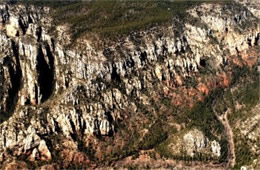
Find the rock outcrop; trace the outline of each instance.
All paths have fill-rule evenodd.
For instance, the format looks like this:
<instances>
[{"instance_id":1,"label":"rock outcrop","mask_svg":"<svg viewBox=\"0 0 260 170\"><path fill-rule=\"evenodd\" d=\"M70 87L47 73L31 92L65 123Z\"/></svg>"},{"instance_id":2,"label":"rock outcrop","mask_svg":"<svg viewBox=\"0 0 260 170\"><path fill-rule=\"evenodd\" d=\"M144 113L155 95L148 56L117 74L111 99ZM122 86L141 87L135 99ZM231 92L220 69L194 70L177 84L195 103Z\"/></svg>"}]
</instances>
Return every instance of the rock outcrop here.
<instances>
[{"instance_id":1,"label":"rock outcrop","mask_svg":"<svg viewBox=\"0 0 260 170\"><path fill-rule=\"evenodd\" d=\"M202 132L195 129L194 131L189 132L183 136L183 144L184 152L188 152L186 153L190 156L194 156L196 152L197 153L202 152L205 150L204 152L207 152L206 150L208 150L209 154L211 152L212 155L218 157L221 155L221 148L219 143L214 140L213 141L209 141L204 135Z\"/></svg>"}]
</instances>

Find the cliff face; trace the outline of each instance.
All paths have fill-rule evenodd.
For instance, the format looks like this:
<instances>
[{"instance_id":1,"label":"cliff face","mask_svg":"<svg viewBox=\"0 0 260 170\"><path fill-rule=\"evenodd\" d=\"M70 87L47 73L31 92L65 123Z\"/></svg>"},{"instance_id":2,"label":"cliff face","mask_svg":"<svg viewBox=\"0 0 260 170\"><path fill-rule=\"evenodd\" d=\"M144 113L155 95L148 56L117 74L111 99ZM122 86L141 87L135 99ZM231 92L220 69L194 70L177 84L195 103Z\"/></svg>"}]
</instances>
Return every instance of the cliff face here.
<instances>
[{"instance_id":1,"label":"cliff face","mask_svg":"<svg viewBox=\"0 0 260 170\"><path fill-rule=\"evenodd\" d=\"M96 48L93 42L83 37L72 46L70 45L70 29L65 25L56 25L53 31L52 18L47 15L51 9L32 6L14 5L0 5L0 12L0 52L0 113L1 117L0 134L0 162L10 157L19 157L26 155L26 160L52 160L56 150L62 151L64 147L78 152L81 140L87 146L88 141L101 136L113 136L119 133L117 128L120 121L134 124L139 122L138 116L148 110L154 115L158 114L156 109L152 109L154 102L158 102L164 98L169 98L171 105L182 107L192 107L198 101L203 101L206 95L218 87L228 88L232 78L232 66L235 65L252 67L256 62L259 54L260 36L259 12L256 8L259 4L256 0L253 5L243 3L237 6L218 4L203 4L188 10L191 20L183 21L179 18L174 18L172 26L154 27L149 30L133 33L110 46ZM182 142L187 148L188 156L199 150L194 148L205 148L206 152L216 157L220 156L220 146L218 142L209 140L200 131L197 139L191 134L196 133L192 131L185 135ZM202 144L196 147L196 141L202 140ZM143 115L145 121L150 118ZM208 141L208 146L204 145L204 141ZM59 138L61 142L57 142L56 138Z\"/></svg>"}]
</instances>

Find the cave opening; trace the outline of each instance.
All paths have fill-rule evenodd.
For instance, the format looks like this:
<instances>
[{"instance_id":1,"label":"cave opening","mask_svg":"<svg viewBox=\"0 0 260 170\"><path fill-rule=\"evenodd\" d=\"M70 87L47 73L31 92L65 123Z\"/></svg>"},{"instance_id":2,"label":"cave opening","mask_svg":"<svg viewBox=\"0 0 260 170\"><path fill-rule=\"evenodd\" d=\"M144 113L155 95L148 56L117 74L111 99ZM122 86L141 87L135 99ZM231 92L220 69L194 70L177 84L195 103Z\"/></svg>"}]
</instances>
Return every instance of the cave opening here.
<instances>
[{"instance_id":1,"label":"cave opening","mask_svg":"<svg viewBox=\"0 0 260 170\"><path fill-rule=\"evenodd\" d=\"M26 105L30 105L31 103L29 98L26 98L25 101L24 105L25 104Z\"/></svg>"},{"instance_id":2,"label":"cave opening","mask_svg":"<svg viewBox=\"0 0 260 170\"><path fill-rule=\"evenodd\" d=\"M226 26L225 31L226 32L230 31L229 30Z\"/></svg>"},{"instance_id":3,"label":"cave opening","mask_svg":"<svg viewBox=\"0 0 260 170\"><path fill-rule=\"evenodd\" d=\"M112 70L111 79L115 81L120 83L121 81L120 75L118 74L116 70L116 66L113 64Z\"/></svg>"},{"instance_id":4,"label":"cave opening","mask_svg":"<svg viewBox=\"0 0 260 170\"><path fill-rule=\"evenodd\" d=\"M38 81L40 89L40 94L42 95L41 102L43 102L50 97L51 93L52 93L54 77L53 58L53 57L48 48L46 48L48 60L48 63L45 59L42 49L41 45L38 50L37 61L36 70L37 68L38 76ZM38 102L40 102L39 100Z\"/></svg>"},{"instance_id":5,"label":"cave opening","mask_svg":"<svg viewBox=\"0 0 260 170\"><path fill-rule=\"evenodd\" d=\"M206 60L205 59L201 59L200 62L200 66L204 67L205 69L206 65Z\"/></svg>"},{"instance_id":6,"label":"cave opening","mask_svg":"<svg viewBox=\"0 0 260 170\"><path fill-rule=\"evenodd\" d=\"M252 46L251 39L248 38L247 40L247 44L251 47Z\"/></svg>"}]
</instances>

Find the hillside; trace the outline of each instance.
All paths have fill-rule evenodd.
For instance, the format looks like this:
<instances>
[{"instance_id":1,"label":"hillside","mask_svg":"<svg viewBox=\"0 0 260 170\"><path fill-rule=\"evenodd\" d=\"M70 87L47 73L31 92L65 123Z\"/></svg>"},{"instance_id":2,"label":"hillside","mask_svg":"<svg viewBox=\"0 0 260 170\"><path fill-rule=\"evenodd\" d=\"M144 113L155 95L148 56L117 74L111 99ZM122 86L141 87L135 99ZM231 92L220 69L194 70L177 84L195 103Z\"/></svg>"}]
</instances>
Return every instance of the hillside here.
<instances>
[{"instance_id":1,"label":"hillside","mask_svg":"<svg viewBox=\"0 0 260 170\"><path fill-rule=\"evenodd\" d=\"M37 168L54 169L133 168L185 168L224 169L245 167L259 169L259 105L260 93L259 84L260 24L259 1L198 1L93 1L72 2L58 1L49 2L39 1L16 1L1 3L0 9L0 169L33 169Z\"/></svg>"}]
</instances>

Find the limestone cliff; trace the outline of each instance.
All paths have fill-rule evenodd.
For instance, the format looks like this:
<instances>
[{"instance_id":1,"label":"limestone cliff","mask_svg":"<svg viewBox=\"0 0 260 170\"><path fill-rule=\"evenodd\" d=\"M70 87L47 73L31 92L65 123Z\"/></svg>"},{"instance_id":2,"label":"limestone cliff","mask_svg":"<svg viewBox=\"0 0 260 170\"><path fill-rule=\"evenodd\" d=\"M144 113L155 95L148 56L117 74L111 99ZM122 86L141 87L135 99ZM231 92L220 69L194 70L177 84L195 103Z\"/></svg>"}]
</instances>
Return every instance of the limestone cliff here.
<instances>
[{"instance_id":1,"label":"limestone cliff","mask_svg":"<svg viewBox=\"0 0 260 170\"><path fill-rule=\"evenodd\" d=\"M154 116L159 114L154 107L154 102L158 102L164 98L170 98L171 105L182 107L193 107L197 101L202 101L210 92L219 87L227 88L231 83L233 72L233 65L253 67L256 63L259 56L260 37L259 2L255 1L247 1L237 5L213 4L203 3L187 11L190 16L190 21L183 21L179 18L174 18L171 26L155 26L146 31L134 32L110 46L97 48L92 41L82 37L71 46L70 28L65 25L56 25L53 31L53 20L48 14L51 8L33 6L4 4L0 5L0 116L0 161L22 157L26 160L35 161L52 161L57 151L82 152L82 141L85 148L91 148L89 144L98 146L100 142L97 138L118 135L120 131L119 122L126 122L132 125L139 122L144 117L145 122L150 118L143 113L148 109ZM187 133L183 138L182 144L188 155L192 156L199 150L215 157L220 157L221 153L220 141L215 140L209 141L202 132L196 130ZM80 158L87 165L91 164L88 155ZM140 128L140 134L144 134L146 128ZM178 152L178 148L173 150Z\"/></svg>"}]
</instances>

